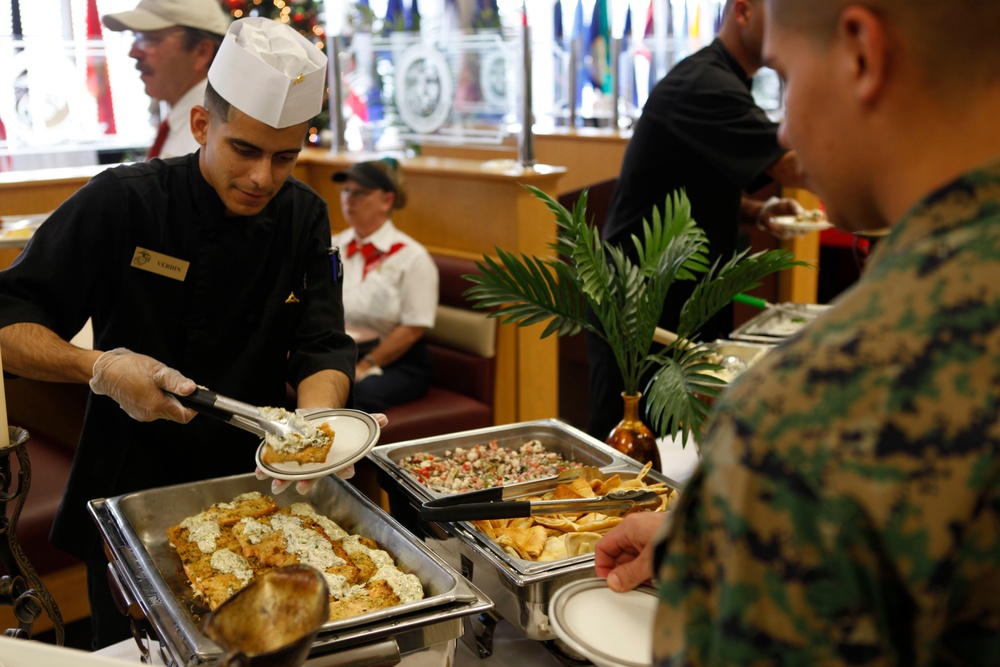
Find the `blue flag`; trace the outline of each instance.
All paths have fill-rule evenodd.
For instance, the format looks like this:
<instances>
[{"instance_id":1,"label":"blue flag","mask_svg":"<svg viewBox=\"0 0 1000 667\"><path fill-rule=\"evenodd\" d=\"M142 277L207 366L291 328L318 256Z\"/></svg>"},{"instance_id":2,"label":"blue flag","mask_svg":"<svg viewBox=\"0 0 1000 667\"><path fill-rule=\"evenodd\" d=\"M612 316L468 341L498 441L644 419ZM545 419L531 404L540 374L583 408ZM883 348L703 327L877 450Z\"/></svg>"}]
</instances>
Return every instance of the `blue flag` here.
<instances>
[{"instance_id":1,"label":"blue flag","mask_svg":"<svg viewBox=\"0 0 1000 667\"><path fill-rule=\"evenodd\" d=\"M576 72L574 76L576 88L576 98L578 105L582 98L582 94L585 87L589 85L589 77L587 65L587 59L590 53L589 40L585 34L582 0L576 0L571 37L571 43L577 44L578 58L576 66Z\"/></svg>"},{"instance_id":2,"label":"blue flag","mask_svg":"<svg viewBox=\"0 0 1000 667\"><path fill-rule=\"evenodd\" d=\"M591 85L597 90L606 93L610 93L611 82L610 69L610 53L609 49L610 37L610 30L607 0L595 0L593 12L589 28L589 40L588 49L590 57L589 77Z\"/></svg>"},{"instance_id":3,"label":"blue flag","mask_svg":"<svg viewBox=\"0 0 1000 667\"><path fill-rule=\"evenodd\" d=\"M384 22L383 34L388 34L392 32L405 30L405 21L404 10L402 0L389 0L387 6Z\"/></svg>"}]
</instances>

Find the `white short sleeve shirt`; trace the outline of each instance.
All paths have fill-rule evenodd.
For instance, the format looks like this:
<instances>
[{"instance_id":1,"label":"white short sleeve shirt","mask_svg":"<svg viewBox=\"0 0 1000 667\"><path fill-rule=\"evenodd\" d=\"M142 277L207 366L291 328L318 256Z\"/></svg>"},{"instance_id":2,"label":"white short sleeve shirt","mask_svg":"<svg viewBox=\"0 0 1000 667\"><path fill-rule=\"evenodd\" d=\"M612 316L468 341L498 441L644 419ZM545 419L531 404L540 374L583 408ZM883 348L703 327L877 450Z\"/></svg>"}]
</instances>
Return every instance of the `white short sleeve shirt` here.
<instances>
[{"instance_id":1,"label":"white short sleeve shirt","mask_svg":"<svg viewBox=\"0 0 1000 667\"><path fill-rule=\"evenodd\" d=\"M386 221L375 233L364 239L359 239L352 228L332 236L332 246L340 248L344 269L343 298L346 325L354 327L372 329L384 337L398 326L433 327L439 298L439 278L437 268L428 251L410 236L398 230L391 221ZM384 255L373 263L365 274L365 259L360 251L348 257L351 240L360 245L370 242Z\"/></svg>"}]
</instances>

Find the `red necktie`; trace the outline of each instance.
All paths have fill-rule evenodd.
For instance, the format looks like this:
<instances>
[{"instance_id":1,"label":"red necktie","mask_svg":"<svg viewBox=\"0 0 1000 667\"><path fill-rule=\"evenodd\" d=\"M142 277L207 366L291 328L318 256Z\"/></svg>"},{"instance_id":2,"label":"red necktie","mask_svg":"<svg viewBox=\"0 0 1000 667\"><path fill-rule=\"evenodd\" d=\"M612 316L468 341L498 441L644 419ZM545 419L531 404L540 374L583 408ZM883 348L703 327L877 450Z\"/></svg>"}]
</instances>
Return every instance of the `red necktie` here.
<instances>
[{"instance_id":1,"label":"red necktie","mask_svg":"<svg viewBox=\"0 0 1000 667\"><path fill-rule=\"evenodd\" d=\"M147 155L147 161L159 156L166 139L169 132L169 124L167 120L163 120L160 124L154 142Z\"/></svg>"},{"instance_id":2,"label":"red necktie","mask_svg":"<svg viewBox=\"0 0 1000 667\"><path fill-rule=\"evenodd\" d=\"M384 253L376 248L373 243L367 242L362 244L358 244L356 239L352 239L348 244L347 249L347 257L350 258L359 251L364 259L363 279L366 276L370 269L374 267L380 260L393 254L405 246L403 243L396 243L392 245L389 251Z\"/></svg>"}]
</instances>

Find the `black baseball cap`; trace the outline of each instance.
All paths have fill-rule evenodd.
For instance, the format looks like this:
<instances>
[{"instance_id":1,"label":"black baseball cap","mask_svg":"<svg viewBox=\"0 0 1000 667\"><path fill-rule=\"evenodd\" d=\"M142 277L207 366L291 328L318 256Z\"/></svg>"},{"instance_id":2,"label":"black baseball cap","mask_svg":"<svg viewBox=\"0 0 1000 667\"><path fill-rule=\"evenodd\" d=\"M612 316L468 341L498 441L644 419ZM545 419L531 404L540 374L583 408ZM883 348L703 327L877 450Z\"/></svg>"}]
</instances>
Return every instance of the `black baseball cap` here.
<instances>
[{"instance_id":1,"label":"black baseball cap","mask_svg":"<svg viewBox=\"0 0 1000 667\"><path fill-rule=\"evenodd\" d=\"M349 169L335 172L331 177L334 182L341 183L350 179L367 188L384 190L384 191L396 193L398 188L395 176L395 172L389 164L380 160L355 163Z\"/></svg>"}]
</instances>

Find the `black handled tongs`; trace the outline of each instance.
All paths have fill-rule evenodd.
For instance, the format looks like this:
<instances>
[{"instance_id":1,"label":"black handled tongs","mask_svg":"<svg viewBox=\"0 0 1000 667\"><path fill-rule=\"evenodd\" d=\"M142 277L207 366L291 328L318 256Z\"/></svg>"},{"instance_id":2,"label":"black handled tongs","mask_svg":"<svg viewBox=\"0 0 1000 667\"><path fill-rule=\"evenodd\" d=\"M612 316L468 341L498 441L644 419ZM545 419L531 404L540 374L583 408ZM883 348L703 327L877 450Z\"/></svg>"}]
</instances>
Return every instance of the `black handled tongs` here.
<instances>
[{"instance_id":1,"label":"black handled tongs","mask_svg":"<svg viewBox=\"0 0 1000 667\"><path fill-rule=\"evenodd\" d=\"M471 503L464 502L468 498L452 497L425 502L419 510L420 518L431 521L463 521L525 517L536 515L544 515L601 512L607 514L627 514L638 511L652 511L660 507L661 500L657 492L640 489L615 490L605 495L591 498L578 498L555 500L517 500Z\"/></svg>"},{"instance_id":2,"label":"black handled tongs","mask_svg":"<svg viewBox=\"0 0 1000 667\"><path fill-rule=\"evenodd\" d=\"M171 393L182 405L255 434L262 438L270 434L285 438L300 431L284 419L275 420L264 418L259 407L227 397L206 389L196 387L192 393L185 396Z\"/></svg>"}]
</instances>

